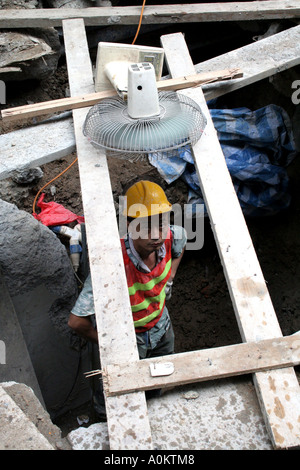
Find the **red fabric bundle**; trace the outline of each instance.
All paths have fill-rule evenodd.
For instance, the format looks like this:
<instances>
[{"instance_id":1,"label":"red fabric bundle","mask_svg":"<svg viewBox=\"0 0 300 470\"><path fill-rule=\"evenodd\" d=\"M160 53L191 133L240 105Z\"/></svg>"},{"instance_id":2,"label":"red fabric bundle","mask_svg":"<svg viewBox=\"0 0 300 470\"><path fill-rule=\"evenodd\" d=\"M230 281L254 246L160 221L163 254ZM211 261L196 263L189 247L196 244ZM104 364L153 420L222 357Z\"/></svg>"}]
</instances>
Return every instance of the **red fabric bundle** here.
<instances>
[{"instance_id":1,"label":"red fabric bundle","mask_svg":"<svg viewBox=\"0 0 300 470\"><path fill-rule=\"evenodd\" d=\"M80 223L84 222L84 216L78 216L74 213L63 207L62 205L55 202L48 202L50 203L43 202L46 193L43 193L37 203L37 205L42 211L38 214L34 213L33 216L42 223L47 226L64 225L76 221Z\"/></svg>"}]
</instances>

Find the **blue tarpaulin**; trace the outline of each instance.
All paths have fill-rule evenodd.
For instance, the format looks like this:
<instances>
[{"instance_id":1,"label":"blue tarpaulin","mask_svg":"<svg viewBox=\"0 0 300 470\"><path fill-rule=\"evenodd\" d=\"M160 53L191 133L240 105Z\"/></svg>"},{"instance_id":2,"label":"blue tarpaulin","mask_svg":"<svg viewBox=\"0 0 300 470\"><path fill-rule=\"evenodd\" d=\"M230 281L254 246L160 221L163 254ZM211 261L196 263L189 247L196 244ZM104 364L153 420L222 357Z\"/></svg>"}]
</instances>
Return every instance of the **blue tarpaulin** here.
<instances>
[{"instance_id":1,"label":"blue tarpaulin","mask_svg":"<svg viewBox=\"0 0 300 470\"><path fill-rule=\"evenodd\" d=\"M244 214L250 216L272 215L288 207L290 203L289 182L286 168L295 157L296 153L289 117L283 109L275 105L270 105L254 111L247 108L227 109L214 109L211 102L210 112L225 158L230 175ZM149 156L150 163L155 167L168 184L180 177L186 182L189 188L189 204L204 204L191 150L185 147L184 149L179 149L177 155L164 158L154 158Z\"/></svg>"}]
</instances>

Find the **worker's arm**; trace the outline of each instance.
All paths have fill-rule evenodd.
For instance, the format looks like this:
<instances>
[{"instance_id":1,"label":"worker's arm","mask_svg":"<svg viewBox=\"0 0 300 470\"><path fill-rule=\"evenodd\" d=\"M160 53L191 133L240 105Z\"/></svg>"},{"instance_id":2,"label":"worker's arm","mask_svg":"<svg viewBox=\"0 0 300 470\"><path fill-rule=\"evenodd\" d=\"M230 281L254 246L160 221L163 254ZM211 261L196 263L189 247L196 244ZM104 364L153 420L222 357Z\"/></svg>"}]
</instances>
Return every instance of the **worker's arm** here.
<instances>
[{"instance_id":1,"label":"worker's arm","mask_svg":"<svg viewBox=\"0 0 300 470\"><path fill-rule=\"evenodd\" d=\"M180 256L172 259L171 270L171 275L166 284L165 288L166 300L169 301L172 295L172 289L173 281L180 263L184 253L184 248Z\"/></svg>"},{"instance_id":2,"label":"worker's arm","mask_svg":"<svg viewBox=\"0 0 300 470\"><path fill-rule=\"evenodd\" d=\"M171 275L169 279L169 282L173 282L175 276L180 263L184 254L185 248L182 251L181 255L179 257L175 258L172 259L171 268Z\"/></svg>"},{"instance_id":3,"label":"worker's arm","mask_svg":"<svg viewBox=\"0 0 300 470\"><path fill-rule=\"evenodd\" d=\"M94 328L89 316L85 316L81 317L73 314L71 313L69 317L68 324L68 326L80 336L94 343L98 343L98 337L96 329Z\"/></svg>"},{"instance_id":4,"label":"worker's arm","mask_svg":"<svg viewBox=\"0 0 300 470\"><path fill-rule=\"evenodd\" d=\"M187 234L185 229L181 226L173 225L171 229L173 233L172 250L172 258L171 271L171 275L169 279L169 283L173 282L175 276L178 268L183 257L187 241Z\"/></svg>"},{"instance_id":5,"label":"worker's arm","mask_svg":"<svg viewBox=\"0 0 300 470\"><path fill-rule=\"evenodd\" d=\"M172 252L171 274L166 284L165 291L167 301L171 299L172 293L172 289L173 281L175 277L176 273L184 254L187 239L186 232L184 228L179 226L172 226L173 235Z\"/></svg>"}]
</instances>

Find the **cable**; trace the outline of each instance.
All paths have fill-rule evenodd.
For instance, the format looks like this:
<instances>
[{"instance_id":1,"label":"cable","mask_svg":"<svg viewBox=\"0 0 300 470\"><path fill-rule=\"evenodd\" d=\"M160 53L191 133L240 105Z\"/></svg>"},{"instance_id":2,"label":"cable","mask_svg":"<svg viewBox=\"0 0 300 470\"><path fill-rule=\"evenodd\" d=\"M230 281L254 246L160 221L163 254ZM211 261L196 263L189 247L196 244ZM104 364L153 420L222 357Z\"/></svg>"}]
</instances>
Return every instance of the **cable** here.
<instances>
[{"instance_id":1,"label":"cable","mask_svg":"<svg viewBox=\"0 0 300 470\"><path fill-rule=\"evenodd\" d=\"M79 353L77 368L72 386L63 402L60 404L58 404L53 407L54 415L51 419L54 421L61 416L60 412L64 407L67 403L72 393L75 388L77 381L79 377L80 367L82 363L82 349L80 346ZM57 411L56 415L55 411Z\"/></svg>"},{"instance_id":2,"label":"cable","mask_svg":"<svg viewBox=\"0 0 300 470\"><path fill-rule=\"evenodd\" d=\"M37 199L42 190L47 186L58 178L66 172L78 159L78 157L76 157L76 158L68 167L55 177L47 183L40 189L36 195L34 200L32 209L33 213L34 215L35 213L35 208Z\"/></svg>"},{"instance_id":3,"label":"cable","mask_svg":"<svg viewBox=\"0 0 300 470\"><path fill-rule=\"evenodd\" d=\"M141 11L140 18L136 34L134 39L132 43L132 45L136 43L135 42L138 36L140 29L142 21L144 9L146 1L147 0L143 0L142 10Z\"/></svg>"}]
</instances>

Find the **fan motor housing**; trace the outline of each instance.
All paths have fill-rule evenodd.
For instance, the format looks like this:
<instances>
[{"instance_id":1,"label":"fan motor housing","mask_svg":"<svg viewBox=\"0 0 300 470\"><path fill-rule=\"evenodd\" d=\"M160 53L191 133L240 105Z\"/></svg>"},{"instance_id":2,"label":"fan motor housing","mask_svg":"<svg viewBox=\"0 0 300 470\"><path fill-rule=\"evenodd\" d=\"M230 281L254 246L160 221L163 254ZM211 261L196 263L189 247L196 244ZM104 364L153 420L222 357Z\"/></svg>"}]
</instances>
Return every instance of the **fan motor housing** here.
<instances>
[{"instance_id":1,"label":"fan motor housing","mask_svg":"<svg viewBox=\"0 0 300 470\"><path fill-rule=\"evenodd\" d=\"M154 67L149 63L138 63L134 64L131 64L128 69L128 113L131 118L136 119L149 118L160 114L157 86L156 84Z\"/></svg>"}]
</instances>

